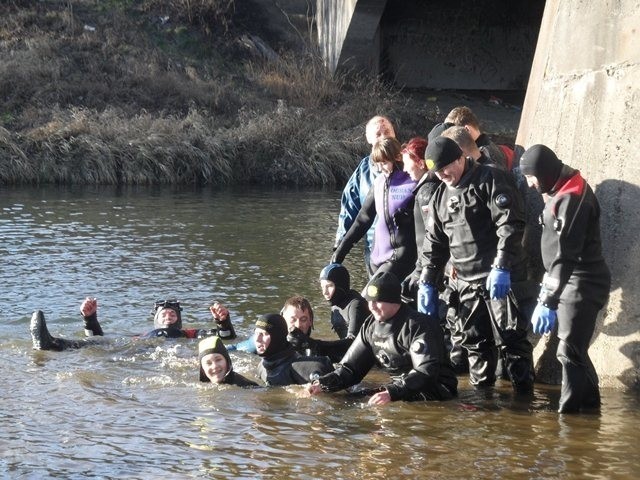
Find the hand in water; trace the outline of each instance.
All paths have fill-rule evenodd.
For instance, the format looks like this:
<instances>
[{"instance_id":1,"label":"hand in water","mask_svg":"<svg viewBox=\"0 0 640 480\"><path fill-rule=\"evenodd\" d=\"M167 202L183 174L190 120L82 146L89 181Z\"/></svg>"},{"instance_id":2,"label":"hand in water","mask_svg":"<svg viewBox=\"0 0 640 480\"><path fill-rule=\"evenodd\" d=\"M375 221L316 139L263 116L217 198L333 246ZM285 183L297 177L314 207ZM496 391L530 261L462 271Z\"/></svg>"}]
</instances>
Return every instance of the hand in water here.
<instances>
[{"instance_id":1,"label":"hand in water","mask_svg":"<svg viewBox=\"0 0 640 480\"><path fill-rule=\"evenodd\" d=\"M322 392L322 388L319 382L317 381L312 382L314 383L310 383L305 385L305 389L309 396L317 395L318 394Z\"/></svg>"},{"instance_id":2,"label":"hand in water","mask_svg":"<svg viewBox=\"0 0 640 480\"><path fill-rule=\"evenodd\" d=\"M378 405L382 406L391 402L390 393L386 390L374 394L369 400L368 403L369 406L374 406Z\"/></svg>"}]
</instances>

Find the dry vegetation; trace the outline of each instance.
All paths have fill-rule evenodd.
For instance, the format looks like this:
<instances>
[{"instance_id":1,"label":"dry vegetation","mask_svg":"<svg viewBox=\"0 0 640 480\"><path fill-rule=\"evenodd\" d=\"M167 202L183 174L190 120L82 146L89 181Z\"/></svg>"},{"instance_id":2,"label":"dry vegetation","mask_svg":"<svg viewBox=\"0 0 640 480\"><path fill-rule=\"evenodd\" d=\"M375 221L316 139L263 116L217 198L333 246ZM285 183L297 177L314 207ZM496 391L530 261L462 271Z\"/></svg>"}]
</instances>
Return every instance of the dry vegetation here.
<instances>
[{"instance_id":1,"label":"dry vegetation","mask_svg":"<svg viewBox=\"0 0 640 480\"><path fill-rule=\"evenodd\" d=\"M425 130L426 118L400 95L375 79L329 77L308 40L292 47L266 31L250 0L184 0L38 1L16 0L0 3L0 183L148 184L152 183L211 184L252 183L270 184L327 185L343 182L367 148L363 138L364 122L375 113L385 113L397 120L404 138ZM238 39L245 34L260 35L280 54L276 60L262 60L243 49Z\"/></svg>"}]
</instances>

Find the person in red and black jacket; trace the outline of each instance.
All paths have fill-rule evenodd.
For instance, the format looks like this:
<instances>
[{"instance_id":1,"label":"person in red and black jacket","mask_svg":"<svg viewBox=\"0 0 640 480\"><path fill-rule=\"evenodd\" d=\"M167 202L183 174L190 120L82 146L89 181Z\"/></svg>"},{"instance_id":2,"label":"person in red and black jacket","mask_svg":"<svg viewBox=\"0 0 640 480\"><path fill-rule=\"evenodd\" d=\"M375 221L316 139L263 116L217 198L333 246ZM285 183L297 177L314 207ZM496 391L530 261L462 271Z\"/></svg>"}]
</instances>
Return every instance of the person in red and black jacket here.
<instances>
[{"instance_id":1,"label":"person in red and black jacket","mask_svg":"<svg viewBox=\"0 0 640 480\"><path fill-rule=\"evenodd\" d=\"M541 242L542 257L546 273L543 278L537 304L531 320L535 333L543 334L551 332L557 323L559 342L557 356L563 367L559 413L569 413L601 407L597 373L588 355L589 342L594 332L597 316L608 300L611 280L610 273L602 254L600 231L600 206L591 188L578 171L564 164L551 149L543 145L535 145L523 153L520 162L521 171L526 177L529 186L548 196L541 218L543 228Z\"/></svg>"}]
</instances>

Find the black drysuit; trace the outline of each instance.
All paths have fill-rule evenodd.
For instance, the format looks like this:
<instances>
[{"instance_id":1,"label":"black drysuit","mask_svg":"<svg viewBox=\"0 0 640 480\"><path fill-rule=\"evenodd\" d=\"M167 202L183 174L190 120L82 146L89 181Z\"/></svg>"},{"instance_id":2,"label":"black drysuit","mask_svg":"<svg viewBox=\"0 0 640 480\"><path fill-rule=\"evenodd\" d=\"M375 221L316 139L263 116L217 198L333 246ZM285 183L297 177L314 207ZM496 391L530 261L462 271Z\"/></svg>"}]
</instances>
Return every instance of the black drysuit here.
<instances>
[{"instance_id":1,"label":"black drysuit","mask_svg":"<svg viewBox=\"0 0 640 480\"><path fill-rule=\"evenodd\" d=\"M356 338L342 360L337 370L318 379L324 391L335 391L347 388L360 382L374 365L378 365L392 376L390 383L383 386L389 393L392 401L401 400L447 400L457 395L457 379L446 354L443 336L438 320L418 312L403 304L396 314L383 322L377 321L372 315L365 322Z\"/></svg>"},{"instance_id":2,"label":"black drysuit","mask_svg":"<svg viewBox=\"0 0 640 480\"><path fill-rule=\"evenodd\" d=\"M589 185L576 170L563 165L560 177L551 191L541 218L543 228L541 241L543 262L546 271L539 301L551 309L557 309L559 346L556 354L564 369L559 412L573 412L583 408L596 408L600 406L600 399L597 374L588 355L589 343L594 332L597 315L608 300L611 279L609 270L602 255L600 232L600 209L598 201Z\"/></svg>"},{"instance_id":3,"label":"black drysuit","mask_svg":"<svg viewBox=\"0 0 640 480\"><path fill-rule=\"evenodd\" d=\"M457 329L462 335L462 346L468 351L470 382L475 386L490 386L495 383L496 345L514 387L518 392L530 392L533 386L534 375L531 343L526 338L530 323L517 309L518 298L511 291L505 299L490 300L484 284L493 266L510 271L512 290L516 292L519 283L526 281L525 259L521 243L525 225L522 199L510 174L494 167L477 164L473 159L467 159L462 177L455 188L442 184L432 198L422 254L423 269L422 281L436 285L448 260L457 271L457 279L449 279L449 286L458 296Z\"/></svg>"}]
</instances>

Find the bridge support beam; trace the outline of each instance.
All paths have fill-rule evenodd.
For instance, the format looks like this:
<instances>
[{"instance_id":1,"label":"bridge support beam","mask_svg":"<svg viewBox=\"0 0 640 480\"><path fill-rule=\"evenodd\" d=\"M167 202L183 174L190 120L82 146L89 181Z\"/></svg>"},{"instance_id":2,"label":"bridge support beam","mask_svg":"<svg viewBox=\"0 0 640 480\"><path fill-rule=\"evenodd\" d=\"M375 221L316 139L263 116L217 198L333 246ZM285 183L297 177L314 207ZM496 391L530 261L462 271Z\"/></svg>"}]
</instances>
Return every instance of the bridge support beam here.
<instances>
[{"instance_id":1,"label":"bridge support beam","mask_svg":"<svg viewBox=\"0 0 640 480\"><path fill-rule=\"evenodd\" d=\"M640 147L638 128L640 120L640 13L635 0L606 1L572 0L547 0L517 136L517 143L525 148L538 143L550 146L566 164L579 169L594 189L602 208L601 223L604 255L611 269L613 280L611 298L599 321L591 349L591 357L604 386L640 386L640 257L640 162L638 158Z\"/></svg>"}]
</instances>

